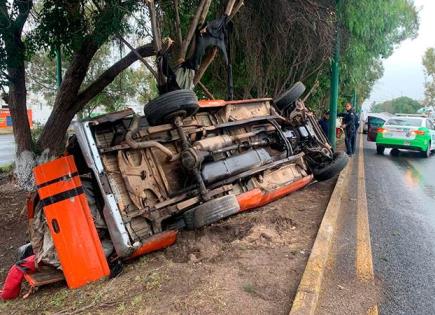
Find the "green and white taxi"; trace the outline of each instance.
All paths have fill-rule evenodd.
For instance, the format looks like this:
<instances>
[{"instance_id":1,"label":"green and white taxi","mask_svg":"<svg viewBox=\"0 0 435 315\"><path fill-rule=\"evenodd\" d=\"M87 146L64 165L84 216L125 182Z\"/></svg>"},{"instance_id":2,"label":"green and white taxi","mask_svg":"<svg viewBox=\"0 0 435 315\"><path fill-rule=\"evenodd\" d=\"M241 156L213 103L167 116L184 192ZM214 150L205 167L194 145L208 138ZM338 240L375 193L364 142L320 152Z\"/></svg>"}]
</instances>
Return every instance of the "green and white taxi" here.
<instances>
[{"instance_id":1,"label":"green and white taxi","mask_svg":"<svg viewBox=\"0 0 435 315\"><path fill-rule=\"evenodd\" d=\"M435 127L431 119L417 115L396 115L388 119L382 127L378 129L376 140L377 154L383 154L386 147L394 149L393 153L398 152L398 149L412 150L421 152L424 157L429 157L432 151L435 150Z\"/></svg>"}]
</instances>

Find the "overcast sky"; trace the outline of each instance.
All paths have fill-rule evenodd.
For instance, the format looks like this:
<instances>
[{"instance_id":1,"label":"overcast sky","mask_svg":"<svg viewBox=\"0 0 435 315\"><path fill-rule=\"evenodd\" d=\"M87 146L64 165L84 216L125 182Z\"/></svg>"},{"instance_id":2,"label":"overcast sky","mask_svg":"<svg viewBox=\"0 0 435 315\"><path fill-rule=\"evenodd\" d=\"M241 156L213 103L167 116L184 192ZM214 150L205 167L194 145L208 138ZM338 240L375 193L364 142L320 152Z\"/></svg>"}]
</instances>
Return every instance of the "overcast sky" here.
<instances>
[{"instance_id":1,"label":"overcast sky","mask_svg":"<svg viewBox=\"0 0 435 315\"><path fill-rule=\"evenodd\" d=\"M365 107L374 102L380 102L402 96L407 96L421 101L424 97L424 75L422 63L422 58L427 48L431 47L435 47L435 0L413 0L419 10L420 26L417 38L413 40L406 40L395 50L392 56L384 61L384 66L385 70L384 75L375 85L368 100L364 103Z\"/></svg>"}]
</instances>

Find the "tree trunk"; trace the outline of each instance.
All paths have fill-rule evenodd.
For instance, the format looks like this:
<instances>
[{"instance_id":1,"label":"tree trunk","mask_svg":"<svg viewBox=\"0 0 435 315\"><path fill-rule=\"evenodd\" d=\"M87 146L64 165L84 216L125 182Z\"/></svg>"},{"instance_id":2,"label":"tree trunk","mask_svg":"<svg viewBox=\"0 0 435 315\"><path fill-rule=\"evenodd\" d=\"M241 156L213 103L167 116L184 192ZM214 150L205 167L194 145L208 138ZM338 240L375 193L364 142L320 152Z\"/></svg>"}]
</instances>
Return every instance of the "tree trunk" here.
<instances>
[{"instance_id":1,"label":"tree trunk","mask_svg":"<svg viewBox=\"0 0 435 315\"><path fill-rule=\"evenodd\" d=\"M80 87L86 75L91 60L96 51L95 47L92 46L84 49L77 53L64 77L61 87L57 94L54 106L52 111L39 140L38 145L41 150L48 150L47 154L54 155L62 150L67 130L76 113L80 111L90 100L101 92L108 85L114 80L117 75L139 59L132 51L109 68L97 79L86 88L80 92ZM145 44L135 49L143 57L148 57L155 54L152 44Z\"/></svg>"},{"instance_id":2,"label":"tree trunk","mask_svg":"<svg viewBox=\"0 0 435 315\"><path fill-rule=\"evenodd\" d=\"M8 103L11 115L14 132L14 136L16 145L16 154L19 155L24 151L31 151L32 147L31 134L27 113L26 98L25 73L24 62L15 68L8 68L8 74L11 79L9 83L9 103Z\"/></svg>"},{"instance_id":3,"label":"tree trunk","mask_svg":"<svg viewBox=\"0 0 435 315\"><path fill-rule=\"evenodd\" d=\"M71 110L76 101L80 87L83 82L92 59L98 49L98 45L91 41L83 44L82 48L76 53L63 79L62 83L56 96L52 111L49 117L38 142L38 147L50 155L55 155L61 150L65 139L67 129L71 121L76 113Z\"/></svg>"},{"instance_id":4,"label":"tree trunk","mask_svg":"<svg viewBox=\"0 0 435 315\"><path fill-rule=\"evenodd\" d=\"M32 171L35 164L35 158L32 149L32 143L30 127L27 114L26 99L25 72L24 61L14 68L8 67L8 75L10 76L9 89L9 107L12 119L14 133L14 137L16 145L15 174L19 187L28 191L32 191L34 187L33 175Z\"/></svg>"},{"instance_id":5,"label":"tree trunk","mask_svg":"<svg viewBox=\"0 0 435 315\"><path fill-rule=\"evenodd\" d=\"M21 38L21 30L14 30L10 35L5 42L7 53L7 66L9 89L8 103L12 120L14 136L16 147L15 172L16 178L20 187L29 191L33 189L34 185L32 171L35 164L34 154L32 152L32 143L30 127L27 114L25 72L24 56L25 52L25 48Z\"/></svg>"}]
</instances>

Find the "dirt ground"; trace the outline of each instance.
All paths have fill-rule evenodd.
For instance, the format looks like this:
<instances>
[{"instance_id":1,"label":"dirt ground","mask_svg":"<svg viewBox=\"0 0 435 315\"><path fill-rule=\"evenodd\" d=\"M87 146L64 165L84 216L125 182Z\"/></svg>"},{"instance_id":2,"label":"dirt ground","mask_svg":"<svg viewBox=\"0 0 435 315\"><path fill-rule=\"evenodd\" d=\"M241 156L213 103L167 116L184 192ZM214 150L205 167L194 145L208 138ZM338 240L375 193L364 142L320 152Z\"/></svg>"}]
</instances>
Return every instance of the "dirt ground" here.
<instances>
[{"instance_id":1,"label":"dirt ground","mask_svg":"<svg viewBox=\"0 0 435 315\"><path fill-rule=\"evenodd\" d=\"M25 300L20 299L0 304L0 314L97 314L267 314L288 314L326 206L335 183L335 178L325 182L315 183L282 199L256 210L241 214L197 231L180 231L175 245L165 250L142 257L126 265L123 272L113 280L103 280L75 290L67 289L65 283L44 287ZM3 180L0 184L0 284L4 280L7 271L16 258L16 248L27 241L25 215L21 213L26 194Z\"/></svg>"},{"instance_id":2,"label":"dirt ground","mask_svg":"<svg viewBox=\"0 0 435 315\"><path fill-rule=\"evenodd\" d=\"M2 284L10 267L17 259L17 253L16 249L27 242L28 238L26 227L26 213L23 211L27 194L24 192L19 190L13 185L8 182L8 177L3 174L0 174L0 282Z\"/></svg>"}]
</instances>

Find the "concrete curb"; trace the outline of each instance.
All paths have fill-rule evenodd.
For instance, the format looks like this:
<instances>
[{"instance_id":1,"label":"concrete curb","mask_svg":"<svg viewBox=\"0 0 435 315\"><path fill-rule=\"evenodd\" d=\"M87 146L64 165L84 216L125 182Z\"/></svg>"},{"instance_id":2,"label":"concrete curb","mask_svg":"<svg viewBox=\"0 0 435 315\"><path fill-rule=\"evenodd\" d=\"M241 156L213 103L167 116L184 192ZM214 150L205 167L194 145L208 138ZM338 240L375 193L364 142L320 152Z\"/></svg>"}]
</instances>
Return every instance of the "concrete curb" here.
<instances>
[{"instance_id":1,"label":"concrete curb","mask_svg":"<svg viewBox=\"0 0 435 315\"><path fill-rule=\"evenodd\" d=\"M349 174L353 164L351 160L339 176L335 187L327 207L309 258L301 281L298 288L292 307L290 311L290 315L309 314L315 314L324 273L328 261L329 253L337 226L337 222L340 212L341 202L344 190L345 189Z\"/></svg>"}]
</instances>

